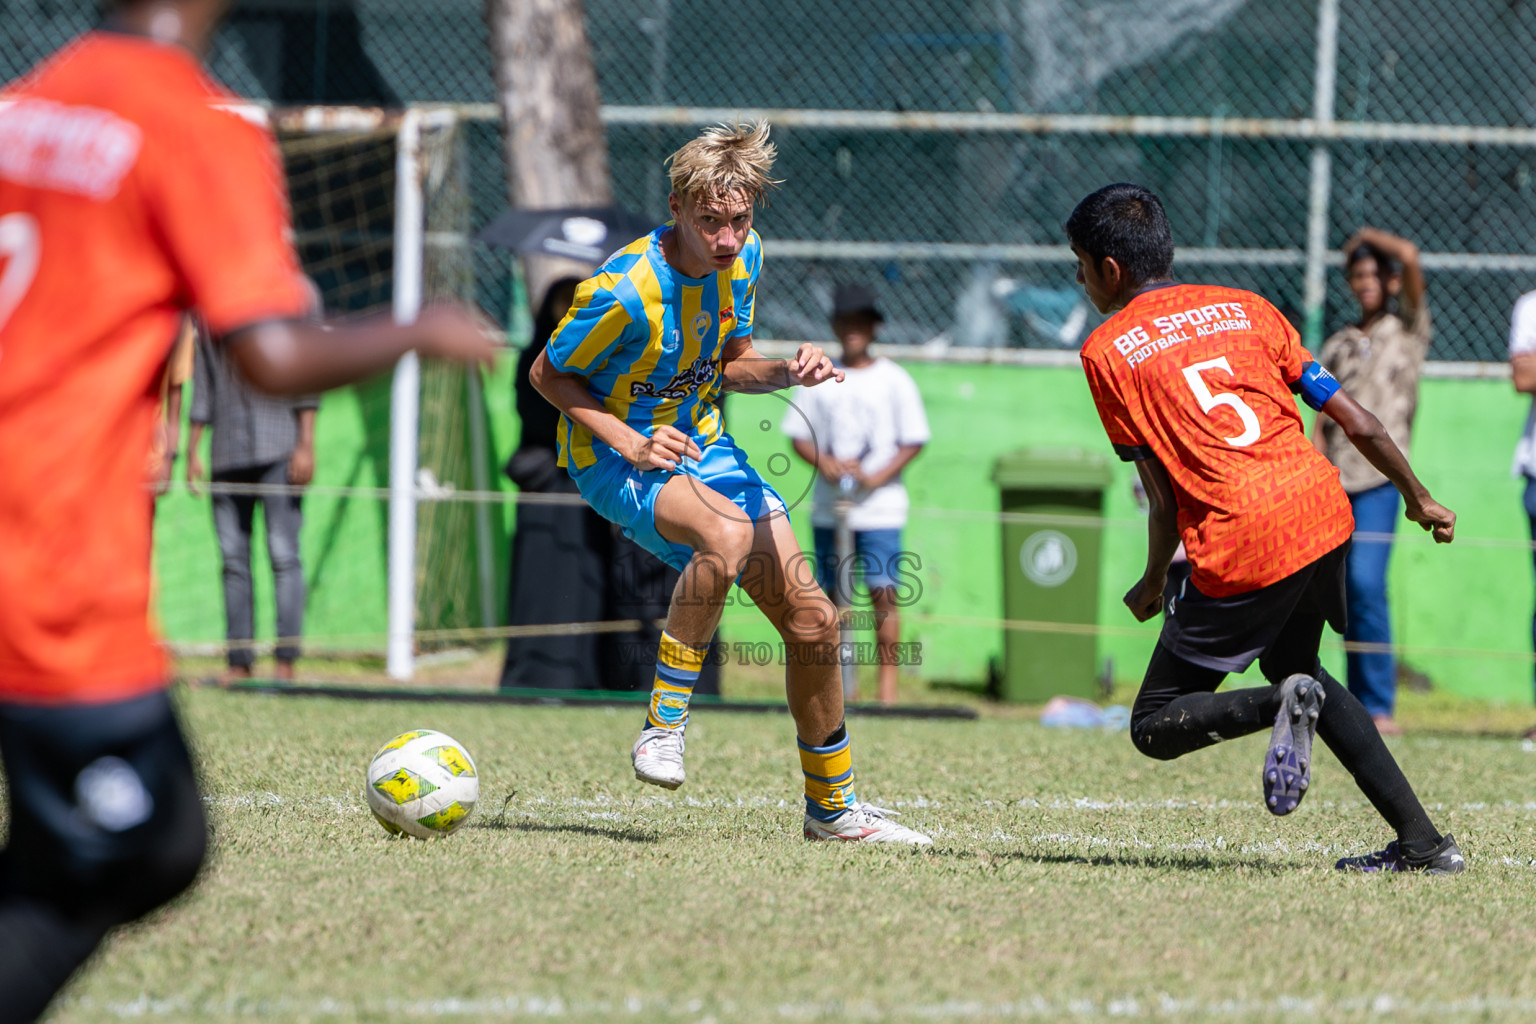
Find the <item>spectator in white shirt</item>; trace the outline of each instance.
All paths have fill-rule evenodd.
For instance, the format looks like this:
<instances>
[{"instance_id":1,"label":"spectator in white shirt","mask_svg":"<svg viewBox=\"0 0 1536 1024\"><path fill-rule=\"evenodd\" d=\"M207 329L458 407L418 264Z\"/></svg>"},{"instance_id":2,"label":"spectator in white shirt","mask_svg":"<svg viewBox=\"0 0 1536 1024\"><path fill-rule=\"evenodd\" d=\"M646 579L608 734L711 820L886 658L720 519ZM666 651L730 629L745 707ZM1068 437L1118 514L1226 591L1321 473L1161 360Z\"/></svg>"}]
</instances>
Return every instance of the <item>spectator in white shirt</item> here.
<instances>
[{"instance_id":1,"label":"spectator in white shirt","mask_svg":"<svg viewBox=\"0 0 1536 1024\"><path fill-rule=\"evenodd\" d=\"M893 361L869 353L882 319L870 287L844 284L835 291L832 328L843 349L839 366L846 371L846 380L833 386L798 390L782 425L798 455L817 469L812 515L818 582L842 606L851 604L852 594L836 594L839 575L835 544L835 503L843 493L850 499L849 524L854 534L855 550L852 565L868 590L876 624L879 700L887 705L896 701L898 664L900 576L911 578L921 563L902 546L909 502L901 473L929 440L929 429L921 397L911 376ZM854 572L844 577L851 587Z\"/></svg>"},{"instance_id":2,"label":"spectator in white shirt","mask_svg":"<svg viewBox=\"0 0 1536 1024\"><path fill-rule=\"evenodd\" d=\"M1533 399L1523 432L1517 445L1513 469L1516 475L1524 478L1524 505L1529 519L1532 539L1536 542L1536 290L1519 298L1513 308L1509 348L1514 385L1517 392L1533 395ZM1536 726L1525 733L1525 739L1536 739ZM1536 617L1533 617L1533 645L1536 645Z\"/></svg>"}]
</instances>

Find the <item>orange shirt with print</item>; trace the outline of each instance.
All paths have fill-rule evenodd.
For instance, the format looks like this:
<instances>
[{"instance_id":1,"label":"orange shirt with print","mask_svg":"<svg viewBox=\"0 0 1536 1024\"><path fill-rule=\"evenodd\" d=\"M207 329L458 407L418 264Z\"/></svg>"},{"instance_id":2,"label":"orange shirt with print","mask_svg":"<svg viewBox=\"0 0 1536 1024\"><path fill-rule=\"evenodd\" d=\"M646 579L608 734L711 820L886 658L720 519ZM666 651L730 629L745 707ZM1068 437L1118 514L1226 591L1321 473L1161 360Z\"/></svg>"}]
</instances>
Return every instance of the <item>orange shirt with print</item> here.
<instances>
[{"instance_id":1,"label":"orange shirt with print","mask_svg":"<svg viewBox=\"0 0 1536 1024\"><path fill-rule=\"evenodd\" d=\"M151 500L145 473L163 370L185 310L197 309L220 336L264 320L302 317L309 302L294 251L281 167L271 134L219 105L229 102L187 50L132 36L95 31L72 43L20 81L0 91L0 445L6 471L0 474L0 701L42 703L122 700L162 687L165 662L149 626Z\"/></svg>"},{"instance_id":2,"label":"orange shirt with print","mask_svg":"<svg viewBox=\"0 0 1536 1024\"><path fill-rule=\"evenodd\" d=\"M1291 388L1312 358L1293 327L1261 296L1237 289L1181 284L1145 290L1091 334L1081 354L1093 398L1112 444L1125 460L1155 457L1168 471L1178 503L1178 525L1198 590L1215 598L1243 593L1277 582L1346 542L1353 531L1352 512L1335 468L1307 439Z\"/></svg>"}]
</instances>

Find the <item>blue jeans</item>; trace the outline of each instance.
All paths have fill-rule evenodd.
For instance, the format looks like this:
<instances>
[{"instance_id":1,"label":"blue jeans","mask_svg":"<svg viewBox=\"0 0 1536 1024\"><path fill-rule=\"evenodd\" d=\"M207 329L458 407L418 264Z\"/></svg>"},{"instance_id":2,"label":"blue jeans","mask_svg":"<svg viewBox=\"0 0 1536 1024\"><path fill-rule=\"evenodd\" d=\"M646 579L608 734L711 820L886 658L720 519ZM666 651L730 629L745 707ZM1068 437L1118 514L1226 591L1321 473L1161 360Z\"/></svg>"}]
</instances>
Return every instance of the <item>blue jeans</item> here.
<instances>
[{"instance_id":1,"label":"blue jeans","mask_svg":"<svg viewBox=\"0 0 1536 1024\"><path fill-rule=\"evenodd\" d=\"M1357 534L1349 551L1346 567L1347 623L1345 641L1385 645L1392 643L1387 591L1387 570L1392 544L1390 537L1376 539L1359 537L1360 533L1386 535L1394 533L1400 509L1400 495L1393 485L1386 484L1350 496ZM1392 653L1367 653L1350 651L1347 655L1348 688L1372 715L1392 715L1395 702L1396 668Z\"/></svg>"},{"instance_id":2,"label":"blue jeans","mask_svg":"<svg viewBox=\"0 0 1536 1024\"><path fill-rule=\"evenodd\" d=\"M1530 525L1532 540L1536 542L1536 479L1528 476L1525 479L1525 487L1523 499ZM1533 614L1532 630L1533 644L1533 649L1536 649L1536 614ZM1533 559L1536 559L1536 549L1533 549Z\"/></svg>"},{"instance_id":3,"label":"blue jeans","mask_svg":"<svg viewBox=\"0 0 1536 1024\"><path fill-rule=\"evenodd\" d=\"M898 529L854 531L855 551L850 568L849 584L851 589L860 579L868 589L897 587L897 571L902 568L902 531ZM836 532L833 527L813 527L817 579L823 590L836 601L839 569L836 547ZM854 598L851 593L842 596L851 607Z\"/></svg>"}]
</instances>

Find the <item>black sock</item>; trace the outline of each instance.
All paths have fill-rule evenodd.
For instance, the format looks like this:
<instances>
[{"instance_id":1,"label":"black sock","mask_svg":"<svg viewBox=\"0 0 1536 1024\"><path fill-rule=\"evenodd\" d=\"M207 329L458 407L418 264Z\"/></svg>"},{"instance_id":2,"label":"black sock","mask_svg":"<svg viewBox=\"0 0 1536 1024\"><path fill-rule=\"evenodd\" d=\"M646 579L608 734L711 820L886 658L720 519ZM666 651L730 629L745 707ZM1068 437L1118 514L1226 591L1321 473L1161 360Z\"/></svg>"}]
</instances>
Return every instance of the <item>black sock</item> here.
<instances>
[{"instance_id":1,"label":"black sock","mask_svg":"<svg viewBox=\"0 0 1536 1024\"><path fill-rule=\"evenodd\" d=\"M1430 860L1444 840L1443 835L1440 840L1435 841L1425 840L1415 840L1411 841L1399 839L1399 851L1406 860L1423 862Z\"/></svg>"},{"instance_id":2,"label":"black sock","mask_svg":"<svg viewBox=\"0 0 1536 1024\"><path fill-rule=\"evenodd\" d=\"M1351 774L1362 792L1397 834L1400 849L1409 859L1425 859L1443 840L1382 739L1379 731L1359 700L1321 668L1317 675L1326 690L1318 724L1318 735Z\"/></svg>"},{"instance_id":3,"label":"black sock","mask_svg":"<svg viewBox=\"0 0 1536 1024\"><path fill-rule=\"evenodd\" d=\"M1171 759L1222 741L1236 738L1271 728L1279 709L1278 688L1269 686L1243 688L1217 693L1194 693L1179 697L1133 727L1133 741L1144 754L1159 759Z\"/></svg>"}]
</instances>

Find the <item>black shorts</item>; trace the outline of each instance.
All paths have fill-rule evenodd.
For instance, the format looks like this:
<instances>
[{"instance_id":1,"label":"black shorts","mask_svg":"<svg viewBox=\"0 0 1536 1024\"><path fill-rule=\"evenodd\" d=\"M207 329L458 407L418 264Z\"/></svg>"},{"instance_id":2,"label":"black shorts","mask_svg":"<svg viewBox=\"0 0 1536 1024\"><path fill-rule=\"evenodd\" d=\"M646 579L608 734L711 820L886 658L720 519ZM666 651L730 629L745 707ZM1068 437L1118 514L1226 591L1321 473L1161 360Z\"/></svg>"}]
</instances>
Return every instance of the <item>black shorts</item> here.
<instances>
[{"instance_id":1,"label":"black shorts","mask_svg":"<svg viewBox=\"0 0 1536 1024\"><path fill-rule=\"evenodd\" d=\"M0 861L0 901L20 898L55 907L69 917L104 928L139 917L188 885L202 862L207 840L204 812L191 760L167 692L162 691L120 702L55 706L0 704L0 742L10 803L10 837Z\"/></svg>"},{"instance_id":2,"label":"black shorts","mask_svg":"<svg viewBox=\"0 0 1536 1024\"><path fill-rule=\"evenodd\" d=\"M1194 664L1224 672L1242 672L1272 647L1290 621L1297 615L1317 616L1342 635L1346 624L1345 563L1349 541L1282 580L1259 589L1227 597L1212 597L1200 592L1191 579L1185 583L1181 593L1172 600L1170 611L1165 615L1160 644L1179 657Z\"/></svg>"}]
</instances>

